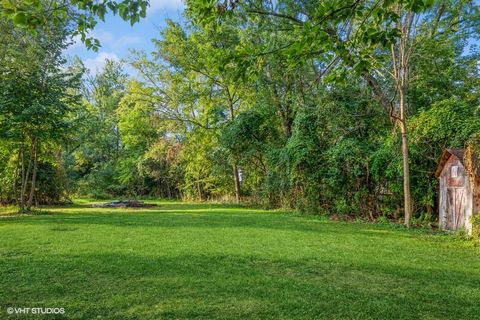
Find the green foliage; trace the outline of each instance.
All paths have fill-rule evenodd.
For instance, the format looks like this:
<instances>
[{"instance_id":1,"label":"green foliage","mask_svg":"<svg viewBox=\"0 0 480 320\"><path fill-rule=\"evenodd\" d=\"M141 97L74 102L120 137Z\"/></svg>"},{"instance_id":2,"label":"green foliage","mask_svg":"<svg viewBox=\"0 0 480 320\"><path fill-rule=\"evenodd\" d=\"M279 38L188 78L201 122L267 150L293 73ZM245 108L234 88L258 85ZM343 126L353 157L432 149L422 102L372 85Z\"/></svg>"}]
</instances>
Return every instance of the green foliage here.
<instances>
[{"instance_id":1,"label":"green foliage","mask_svg":"<svg viewBox=\"0 0 480 320\"><path fill-rule=\"evenodd\" d=\"M466 147L468 142L472 137L480 132L480 123L478 115L478 107L458 100L450 97L450 99L440 101L431 105L428 110L419 113L417 116L413 117L409 125L411 127L412 155L412 169L415 186L413 190L414 195L419 205L424 207L427 212L431 213L431 209L434 205L437 188L436 180L434 174L437 162L444 148L461 148Z\"/></svg>"},{"instance_id":2,"label":"green foliage","mask_svg":"<svg viewBox=\"0 0 480 320\"><path fill-rule=\"evenodd\" d=\"M472 229L472 238L476 241L480 243L480 216L478 213L471 217Z\"/></svg>"},{"instance_id":3,"label":"green foliage","mask_svg":"<svg viewBox=\"0 0 480 320\"><path fill-rule=\"evenodd\" d=\"M248 157L252 156L254 153L263 151L264 144L268 142L270 126L269 125L267 115L263 114L257 110L249 110L239 114L223 131L221 142L232 154L241 155Z\"/></svg>"},{"instance_id":4,"label":"green foliage","mask_svg":"<svg viewBox=\"0 0 480 320\"><path fill-rule=\"evenodd\" d=\"M89 32L94 29L99 20L104 21L107 13L118 14L124 21L129 21L132 25L139 21L146 16L146 11L149 4L149 0L123 0L119 2L109 0L107 1L91 1L87 0L65 1L22 0L18 1L2 0L0 3L0 16L5 17L12 21L15 26L19 27L23 27L33 33L38 32L38 29L52 24L56 26L60 25L64 25L69 22L74 23L75 27L72 35L78 35L88 48L97 51L100 46L98 39L88 37Z\"/></svg>"},{"instance_id":5,"label":"green foliage","mask_svg":"<svg viewBox=\"0 0 480 320\"><path fill-rule=\"evenodd\" d=\"M321 181L324 172L323 167L323 162L324 158L322 155L324 150L319 133L320 120L316 114L300 113L295 119L295 128L297 128L293 133L292 137L289 141L287 147L287 152L291 162L290 166L291 170L290 177L298 192L301 192L299 202L296 207L302 211L311 212L317 212L321 205L322 187Z\"/></svg>"},{"instance_id":6,"label":"green foliage","mask_svg":"<svg viewBox=\"0 0 480 320\"><path fill-rule=\"evenodd\" d=\"M80 118L81 122L77 132L78 139L72 148L72 154L74 161L68 169L77 179L79 186L78 192L84 194L106 196L110 194L119 195L125 188L118 183L118 161L121 151L121 143L117 110L121 100L124 95L127 78L119 63L108 61L104 69L94 77L86 81L89 87L83 88L86 92L83 104L85 109Z\"/></svg>"},{"instance_id":7,"label":"green foliage","mask_svg":"<svg viewBox=\"0 0 480 320\"><path fill-rule=\"evenodd\" d=\"M2 189L0 197L4 203L18 203L23 211L24 206L31 207L33 200L37 203L62 202L67 196L62 182L64 178L59 156L62 145L70 138L71 130L75 127L76 119L75 113L78 106L81 71L67 66L61 55L62 51L67 47L68 27L64 25L49 25L35 34L17 28L9 21L1 17L0 23L2 30L0 37L0 72L3 76L0 80L0 143L6 165L0 165L0 179L7 183Z\"/></svg>"},{"instance_id":8,"label":"green foliage","mask_svg":"<svg viewBox=\"0 0 480 320\"><path fill-rule=\"evenodd\" d=\"M14 202L16 197L10 190L18 188L20 158L26 164L35 162L37 141L41 140L38 167L39 198L59 199L75 193L94 197L151 196L205 200L239 199L269 207L297 208L300 212L330 214L344 218L402 220L403 174L401 127L407 126L411 188L414 210L413 225L429 225L436 217L437 182L433 172L443 148L463 147L480 134L478 52L468 44L478 34L475 22L480 16L480 10L469 1L435 3L421 0L367 2L351 0L303 1L215 1L191 0L187 2L186 23L168 21L154 42L155 48L151 55L137 50L129 61L140 75L134 80L129 78L120 63L110 61L97 75L83 78L82 99L78 98L78 75L84 68L79 62L65 73L59 68L66 35L83 34L109 11L135 23L145 10L145 3L133 1L92 3L74 2L72 23L44 49L43 41L23 48L15 39L37 39L18 25L42 26L30 21L44 8L15 11L9 20L2 21L5 28L0 49L4 76L1 80L0 142L0 197L2 202ZM49 95L45 97L39 87L41 72L38 56L55 61L49 80ZM401 45L409 52L404 84L400 86L392 66L396 64ZM99 47L94 40L83 38L89 47ZM55 16L47 30L57 27ZM401 120L400 101L405 101ZM56 198L50 195L61 191L63 195ZM53 181L58 188L48 188Z\"/></svg>"}]
</instances>

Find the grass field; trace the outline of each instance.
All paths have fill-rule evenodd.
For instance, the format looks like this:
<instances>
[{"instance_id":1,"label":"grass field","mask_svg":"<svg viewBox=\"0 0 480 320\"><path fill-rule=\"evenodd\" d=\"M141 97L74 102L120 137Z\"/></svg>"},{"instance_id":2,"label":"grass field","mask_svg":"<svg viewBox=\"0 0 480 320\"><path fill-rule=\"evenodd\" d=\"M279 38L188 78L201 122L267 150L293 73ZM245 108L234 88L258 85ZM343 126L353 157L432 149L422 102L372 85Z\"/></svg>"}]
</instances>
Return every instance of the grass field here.
<instances>
[{"instance_id":1,"label":"grass field","mask_svg":"<svg viewBox=\"0 0 480 320\"><path fill-rule=\"evenodd\" d=\"M450 236L422 231L408 231L398 227L363 223L343 223L279 212L272 212L228 206L162 202L158 208L134 210L92 208L85 203L66 208L52 208L42 215L15 217L0 217L0 319L8 319L7 307L64 307L64 316L14 315L10 319L197 319L480 319L480 249Z\"/></svg>"}]
</instances>

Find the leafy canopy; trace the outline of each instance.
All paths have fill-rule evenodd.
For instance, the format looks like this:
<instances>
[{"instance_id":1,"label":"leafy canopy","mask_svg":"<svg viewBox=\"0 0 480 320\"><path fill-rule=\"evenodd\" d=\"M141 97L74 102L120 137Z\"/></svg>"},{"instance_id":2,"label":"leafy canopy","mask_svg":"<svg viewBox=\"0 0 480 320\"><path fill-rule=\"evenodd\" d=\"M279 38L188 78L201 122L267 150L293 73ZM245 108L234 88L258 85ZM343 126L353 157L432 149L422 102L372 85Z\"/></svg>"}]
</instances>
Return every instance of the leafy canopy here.
<instances>
[{"instance_id":1,"label":"leafy canopy","mask_svg":"<svg viewBox=\"0 0 480 320\"><path fill-rule=\"evenodd\" d=\"M40 0L0 0L0 15L8 18L17 26L22 26L34 32L40 27L47 25L53 22L55 24L62 24L68 21L72 21L75 29L72 35L78 35L88 48L97 51L100 46L99 40L88 36L89 32L96 27L98 20L105 21L105 17L108 13L117 14L124 20L134 24L146 16L146 11L149 4L149 0L123 0L119 2L110 0L93 1L91 0L54 0L50 1Z\"/></svg>"}]
</instances>

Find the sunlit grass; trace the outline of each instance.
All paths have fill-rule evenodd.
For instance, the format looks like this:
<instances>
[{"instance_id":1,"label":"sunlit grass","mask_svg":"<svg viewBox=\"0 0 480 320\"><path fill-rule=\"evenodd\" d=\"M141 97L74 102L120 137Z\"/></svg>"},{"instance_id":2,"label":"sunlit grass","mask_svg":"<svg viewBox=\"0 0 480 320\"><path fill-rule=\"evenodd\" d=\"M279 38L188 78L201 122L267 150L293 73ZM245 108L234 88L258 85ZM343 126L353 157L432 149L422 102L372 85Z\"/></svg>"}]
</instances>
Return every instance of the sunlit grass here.
<instances>
[{"instance_id":1,"label":"sunlit grass","mask_svg":"<svg viewBox=\"0 0 480 320\"><path fill-rule=\"evenodd\" d=\"M84 200L68 207L45 207L36 215L4 217L0 220L0 319L8 318L6 307L65 307L65 319L313 319L474 319L480 314L480 249L446 235L376 224L333 222L317 217L305 217L283 212L274 212L233 206L157 201L158 207L146 209L92 209L90 200ZM52 319L56 316L46 315L44 319Z\"/></svg>"},{"instance_id":2,"label":"sunlit grass","mask_svg":"<svg viewBox=\"0 0 480 320\"><path fill-rule=\"evenodd\" d=\"M6 216L16 214L18 211L18 209L14 206L0 206L0 216Z\"/></svg>"}]
</instances>

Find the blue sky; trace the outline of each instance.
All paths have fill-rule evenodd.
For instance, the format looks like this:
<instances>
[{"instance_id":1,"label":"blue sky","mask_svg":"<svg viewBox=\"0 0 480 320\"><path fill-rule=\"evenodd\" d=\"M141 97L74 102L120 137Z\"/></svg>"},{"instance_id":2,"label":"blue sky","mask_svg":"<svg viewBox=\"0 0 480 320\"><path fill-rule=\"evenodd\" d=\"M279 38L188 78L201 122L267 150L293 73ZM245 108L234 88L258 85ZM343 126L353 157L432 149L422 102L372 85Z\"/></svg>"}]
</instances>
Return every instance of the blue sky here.
<instances>
[{"instance_id":1,"label":"blue sky","mask_svg":"<svg viewBox=\"0 0 480 320\"><path fill-rule=\"evenodd\" d=\"M98 52L87 50L85 46L78 38L74 39L75 43L67 49L66 53L67 57L72 57L78 55L83 61L86 67L94 74L105 65L105 59L120 60L129 56L129 48L145 50L149 54L153 49L153 45L151 39L159 37L159 30L165 26L165 19L171 19L177 21L181 20L182 14L185 7L182 0L150 0L150 6L147 11L147 17L143 19L138 23L132 26L127 22L116 16L110 15L106 17L105 22L99 22L95 29L90 35L100 40L102 46ZM479 44L478 39L470 39L469 44L470 50ZM126 66L125 70L131 75L135 77L136 73L131 67Z\"/></svg>"},{"instance_id":2,"label":"blue sky","mask_svg":"<svg viewBox=\"0 0 480 320\"><path fill-rule=\"evenodd\" d=\"M151 52L153 48L151 39L159 37L159 30L165 26L165 19L180 20L184 6L182 0L150 0L150 6L147 12L147 16L138 23L132 26L117 16L110 15L105 18L105 22L99 22L94 30L92 31L91 36L100 40L102 47L96 52L91 50L87 50L85 46L78 38L74 39L75 43L67 49L66 54L68 57L79 56L83 61L86 67L94 74L98 70L102 68L106 59L118 60L128 57L129 53L129 48L142 49L147 52Z\"/></svg>"}]
</instances>

